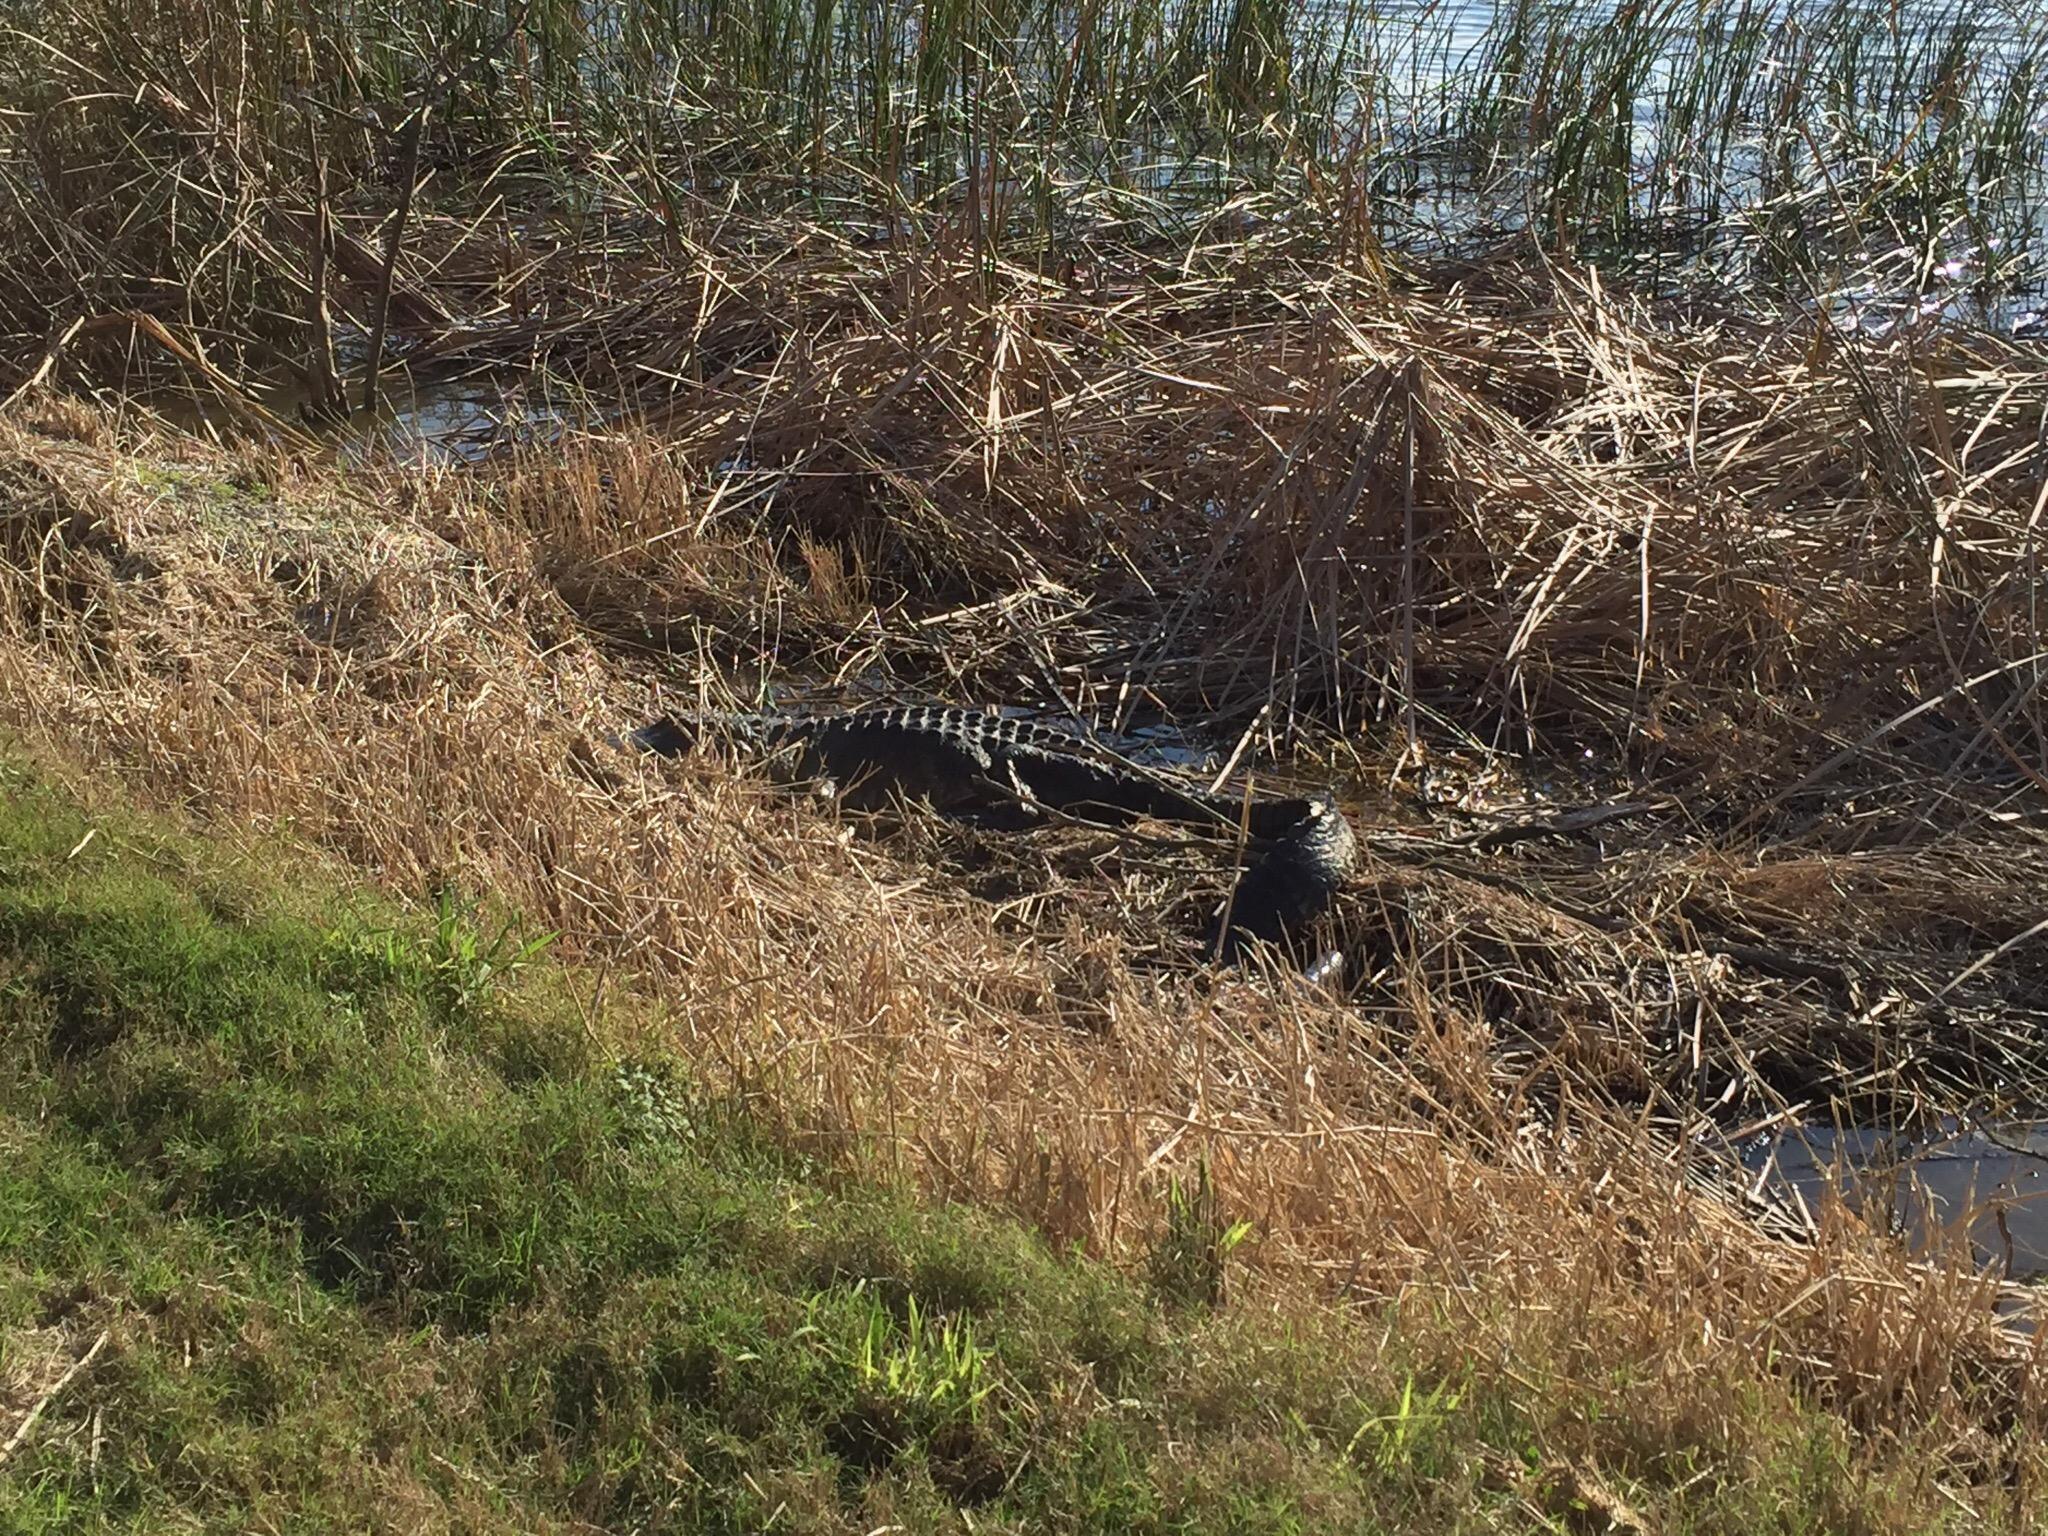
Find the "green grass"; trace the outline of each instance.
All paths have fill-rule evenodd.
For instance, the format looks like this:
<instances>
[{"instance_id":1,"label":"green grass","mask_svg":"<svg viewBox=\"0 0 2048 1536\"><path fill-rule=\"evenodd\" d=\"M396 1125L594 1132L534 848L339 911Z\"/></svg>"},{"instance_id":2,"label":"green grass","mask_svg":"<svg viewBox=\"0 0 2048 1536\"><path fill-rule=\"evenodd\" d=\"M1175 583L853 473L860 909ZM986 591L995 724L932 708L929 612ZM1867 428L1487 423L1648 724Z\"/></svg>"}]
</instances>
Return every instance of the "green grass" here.
<instances>
[{"instance_id":1,"label":"green grass","mask_svg":"<svg viewBox=\"0 0 2048 1536\"><path fill-rule=\"evenodd\" d=\"M0 1530L469 1530L1278 1532L1592 1527L1577 1463L1670 1530L1926 1529L1930 1509L1824 1416L1760 1388L1755 1419L1693 1444L1663 1444L1611 1410L1617 1385L1457 1357L1455 1321L1424 1308L1346 1321L1211 1304L1234 1231L1193 1193L1150 1282L1059 1254L999 1217L850 1185L794 1155L693 1083L686 1062L621 1042L660 1038L655 1016L584 1018L573 973L452 900L419 922L395 917L274 857L253 861L154 820L101 810L13 751L0 769L0 1442L60 1368L105 1331L107 1348L49 1407L0 1474ZM1189 1258L1203 1231L1217 1234L1208 1264Z\"/></svg>"}]
</instances>

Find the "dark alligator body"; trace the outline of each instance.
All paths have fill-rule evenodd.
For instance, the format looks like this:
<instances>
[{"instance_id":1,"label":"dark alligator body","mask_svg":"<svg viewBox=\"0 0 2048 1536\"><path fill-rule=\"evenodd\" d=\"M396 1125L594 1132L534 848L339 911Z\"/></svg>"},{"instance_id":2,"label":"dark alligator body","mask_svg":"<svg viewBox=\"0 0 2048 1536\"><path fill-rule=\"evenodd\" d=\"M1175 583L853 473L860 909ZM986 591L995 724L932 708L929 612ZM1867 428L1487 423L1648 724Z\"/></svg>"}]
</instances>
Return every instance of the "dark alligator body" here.
<instances>
[{"instance_id":1,"label":"dark alligator body","mask_svg":"<svg viewBox=\"0 0 2048 1536\"><path fill-rule=\"evenodd\" d=\"M1214 792L1108 757L1074 734L1041 723L963 709L920 706L871 709L833 715L737 714L661 719L630 734L633 743L663 756L684 753L705 733L729 737L789 759L792 778L833 781L854 808L879 808L892 795L926 798L939 812L958 813L1034 803L1092 823L1118 825L1144 818L1246 831L1254 855L1210 937L1211 953L1226 961L1237 958L1248 938L1286 943L1327 907L1358 858L1354 832L1332 801L1324 798L1252 798Z\"/></svg>"}]
</instances>

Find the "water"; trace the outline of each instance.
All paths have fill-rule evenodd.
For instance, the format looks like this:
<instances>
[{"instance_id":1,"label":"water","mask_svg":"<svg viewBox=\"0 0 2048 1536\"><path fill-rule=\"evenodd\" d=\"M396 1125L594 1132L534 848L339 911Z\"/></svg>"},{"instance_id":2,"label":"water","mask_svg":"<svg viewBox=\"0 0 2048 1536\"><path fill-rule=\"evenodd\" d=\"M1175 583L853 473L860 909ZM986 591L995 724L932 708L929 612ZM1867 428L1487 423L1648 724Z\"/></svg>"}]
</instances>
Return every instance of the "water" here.
<instances>
[{"instance_id":1,"label":"water","mask_svg":"<svg viewBox=\"0 0 2048 1536\"><path fill-rule=\"evenodd\" d=\"M869 172L901 176L912 200L965 187L970 171L1052 184L1015 199L1027 219L1040 189L1056 205L1078 188L1084 196L1050 217L1086 226L1094 208L1114 220L1194 213L1267 180L1291 204L1285 167L1301 155L1370 180L1379 235L1398 244L1529 222L1653 258L1707 256L1729 271L1800 259L1816 225L1845 220L1872 257L1905 246L1915 276L1960 258L1982 279L2014 283L2048 235L2038 211L2048 191L2048 20L2034 1L1874 0L1324 0L1270 11L1212 0L1030 6L1009 11L1014 31L958 39L996 63L1002 79L988 97L1030 157L971 167L955 152L969 126L955 114L972 93L950 74L952 13L855 0L831 10L832 32L779 43L761 109L805 137L826 102L841 116L847 144L896 144ZM624 95L642 78L624 8L591 0L590 69ZM674 90L687 89L685 65L651 41ZM1284 90L1270 81L1270 47L1286 55Z\"/></svg>"},{"instance_id":2,"label":"water","mask_svg":"<svg viewBox=\"0 0 2048 1536\"><path fill-rule=\"evenodd\" d=\"M353 409L343 422L307 420L300 409L311 401L309 393L295 382L262 383L250 390L250 397L280 420L312 434L331 448L342 463L353 465L380 459L429 459L450 463L480 463L512 442L559 435L576 425L575 415L552 403L537 406L485 379L411 385L393 378L373 413ZM240 423L217 399L172 386L140 396L151 411L184 430L204 435L223 434ZM584 424L597 425L594 414Z\"/></svg>"},{"instance_id":3,"label":"water","mask_svg":"<svg viewBox=\"0 0 2048 1536\"><path fill-rule=\"evenodd\" d=\"M1974 1264L2013 1280L2034 1280L2048 1274L2048 1126L2025 1124L1986 1131L1970 1129L1950 1118L1933 1135L1904 1139L1876 1129L1802 1125L1757 1136L1739 1150L1754 1195L1810 1218L1831 1191L1839 1193L1849 1208L1901 1235L1918 1250L1955 1242L1966 1243Z\"/></svg>"}]
</instances>

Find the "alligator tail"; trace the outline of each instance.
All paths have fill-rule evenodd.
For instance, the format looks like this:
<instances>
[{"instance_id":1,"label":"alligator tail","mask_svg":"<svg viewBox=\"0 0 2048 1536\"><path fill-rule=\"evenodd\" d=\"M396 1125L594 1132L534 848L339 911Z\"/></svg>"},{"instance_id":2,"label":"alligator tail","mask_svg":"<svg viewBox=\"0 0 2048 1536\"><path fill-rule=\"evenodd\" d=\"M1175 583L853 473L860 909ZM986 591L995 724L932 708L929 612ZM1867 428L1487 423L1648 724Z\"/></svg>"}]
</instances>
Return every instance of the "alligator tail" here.
<instances>
[{"instance_id":1,"label":"alligator tail","mask_svg":"<svg viewBox=\"0 0 2048 1536\"><path fill-rule=\"evenodd\" d=\"M650 724L631 731L626 739L643 750L662 756L672 757L682 755L694 748L697 738L695 733L687 729L670 716L664 716Z\"/></svg>"}]
</instances>

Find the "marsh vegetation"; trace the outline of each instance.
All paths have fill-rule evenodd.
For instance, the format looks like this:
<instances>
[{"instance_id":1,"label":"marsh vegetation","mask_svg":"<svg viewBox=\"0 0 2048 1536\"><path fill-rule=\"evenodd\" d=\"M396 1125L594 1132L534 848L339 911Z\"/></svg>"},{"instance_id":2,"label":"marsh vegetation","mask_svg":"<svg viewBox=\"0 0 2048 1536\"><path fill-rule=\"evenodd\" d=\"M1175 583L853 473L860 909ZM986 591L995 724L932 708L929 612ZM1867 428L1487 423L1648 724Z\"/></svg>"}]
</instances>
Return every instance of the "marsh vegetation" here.
<instances>
[{"instance_id":1,"label":"marsh vegetation","mask_svg":"<svg viewBox=\"0 0 2048 1536\"><path fill-rule=\"evenodd\" d=\"M1919 1530L2035 1521L2044 1407L2029 1286L1981 1243L1830 1197L1799 1206L1739 1162L1745 1140L1811 1121L1908 1134L2048 1114L2048 752L2040 542L2048 496L2048 357L2028 335L2047 155L2033 13L1700 6L1374 13L1259 5L233 6L38 6L0 54L0 706L17 746L89 769L60 812L25 787L0 874L6 1138L35 1154L5 1248L7 1327L50 1346L4 1379L24 1414L103 1331L125 1371L81 1370L30 1437L22 1516L245 1521L355 1505L260 1430L319 1350L366 1374L326 1432L375 1444L406 1528L805 1522L822 1529L1554 1528ZM1228 873L1182 840L1061 825L1000 835L918 813L853 817L719 760L653 765L609 743L669 703L882 697L1024 707L1272 782L1339 784L1368 856L1324 928L1335 980L1205 970L1185 941ZM236 839L397 904L367 928L299 911L253 873L156 876L79 842L117 791L187 819L124 839ZM365 402L467 409L460 444L355 437ZM101 1436L99 1412L216 1436L205 1476L165 1482L166 1444ZM235 1302L171 1329L193 1298L149 1267L177 1263ZM1544 831L1559 810L1627 804L1628 815ZM268 1408L235 1408L234 1373L265 1373ZM74 1242L86 1189L121 1221ZM228 1006L222 967L281 979Z\"/></svg>"}]
</instances>

